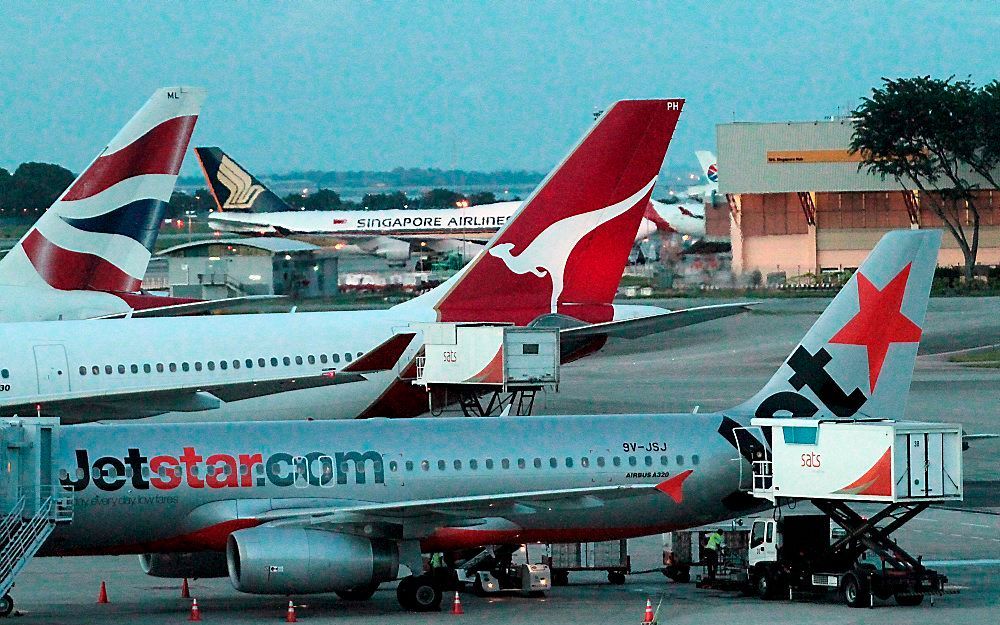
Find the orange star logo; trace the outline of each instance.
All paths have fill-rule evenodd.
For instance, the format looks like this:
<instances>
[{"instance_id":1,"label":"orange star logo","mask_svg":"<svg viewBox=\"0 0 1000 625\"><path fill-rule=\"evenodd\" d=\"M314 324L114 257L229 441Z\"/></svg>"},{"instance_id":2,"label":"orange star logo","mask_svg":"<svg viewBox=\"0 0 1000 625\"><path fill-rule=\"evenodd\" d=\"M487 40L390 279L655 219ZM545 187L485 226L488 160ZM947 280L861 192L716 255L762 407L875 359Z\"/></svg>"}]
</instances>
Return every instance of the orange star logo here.
<instances>
[{"instance_id":1,"label":"orange star logo","mask_svg":"<svg viewBox=\"0 0 1000 625\"><path fill-rule=\"evenodd\" d=\"M860 311L830 339L829 343L866 346L869 370L870 389L873 393L891 343L918 343L922 332L921 328L900 312L911 265L907 264L899 274L895 277L881 290L875 287L869 279L859 272L857 278Z\"/></svg>"}]
</instances>

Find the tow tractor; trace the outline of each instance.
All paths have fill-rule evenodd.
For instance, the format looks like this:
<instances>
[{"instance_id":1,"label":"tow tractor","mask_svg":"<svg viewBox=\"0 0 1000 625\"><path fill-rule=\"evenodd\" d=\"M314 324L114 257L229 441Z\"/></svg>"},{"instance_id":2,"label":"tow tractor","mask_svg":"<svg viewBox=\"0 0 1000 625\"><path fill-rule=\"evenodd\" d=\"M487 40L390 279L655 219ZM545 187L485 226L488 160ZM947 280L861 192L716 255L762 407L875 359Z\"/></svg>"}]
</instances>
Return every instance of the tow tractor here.
<instances>
[{"instance_id":1,"label":"tow tractor","mask_svg":"<svg viewBox=\"0 0 1000 625\"><path fill-rule=\"evenodd\" d=\"M478 554L462 563L455 570L459 582L470 586L474 594L481 596L501 593L514 592L530 597L538 597L550 590L552 583L549 565L542 563L531 563L527 550L527 545L497 545L485 549ZM513 554L519 551L524 551L524 563L513 563Z\"/></svg>"},{"instance_id":2,"label":"tow tractor","mask_svg":"<svg viewBox=\"0 0 1000 625\"><path fill-rule=\"evenodd\" d=\"M747 429L758 447L744 455L754 458L748 491L756 497L772 501L777 506L774 518L755 519L751 528L745 588L764 599L793 598L796 593L837 590L850 607L874 606L874 599L894 598L899 605L919 605L926 594L942 594L948 578L926 567L894 541L890 535L932 504L962 500L962 431L959 425L883 420L834 420L791 418L755 418ZM781 506L809 500L822 514L779 517ZM874 509L866 517L849 505L862 503ZM770 439L770 447L759 443Z\"/></svg>"}]
</instances>

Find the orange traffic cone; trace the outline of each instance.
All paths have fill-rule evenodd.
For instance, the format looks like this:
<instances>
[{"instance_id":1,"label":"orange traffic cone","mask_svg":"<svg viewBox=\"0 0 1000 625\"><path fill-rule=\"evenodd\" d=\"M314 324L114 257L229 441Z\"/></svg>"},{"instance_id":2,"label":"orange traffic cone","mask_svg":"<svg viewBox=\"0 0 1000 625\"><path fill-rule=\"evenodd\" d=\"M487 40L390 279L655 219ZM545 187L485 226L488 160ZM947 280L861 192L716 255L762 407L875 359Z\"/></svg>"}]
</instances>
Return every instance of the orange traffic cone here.
<instances>
[{"instance_id":1,"label":"orange traffic cone","mask_svg":"<svg viewBox=\"0 0 1000 625\"><path fill-rule=\"evenodd\" d=\"M102 579L99 594L97 601L98 604L105 604L109 603L108 594L107 595L106 584Z\"/></svg>"},{"instance_id":2,"label":"orange traffic cone","mask_svg":"<svg viewBox=\"0 0 1000 625\"><path fill-rule=\"evenodd\" d=\"M464 612L460 599L458 591L456 591L455 594L451 614L456 615L460 615L464 614Z\"/></svg>"},{"instance_id":3,"label":"orange traffic cone","mask_svg":"<svg viewBox=\"0 0 1000 625\"><path fill-rule=\"evenodd\" d=\"M200 612L196 598L192 600L191 612L188 620L192 622L199 622L202 620Z\"/></svg>"},{"instance_id":4,"label":"orange traffic cone","mask_svg":"<svg viewBox=\"0 0 1000 625\"><path fill-rule=\"evenodd\" d=\"M293 601L290 600L288 606L286 618L286 622L291 623L297 622L297 619L294 606Z\"/></svg>"},{"instance_id":5,"label":"orange traffic cone","mask_svg":"<svg viewBox=\"0 0 1000 625\"><path fill-rule=\"evenodd\" d=\"M645 609L644 617L642 623L645 624L650 623L654 623L654 614L653 609L651 603L651 599L648 598Z\"/></svg>"},{"instance_id":6,"label":"orange traffic cone","mask_svg":"<svg viewBox=\"0 0 1000 625\"><path fill-rule=\"evenodd\" d=\"M191 598L189 587L188 578L184 578L183 581L181 591L181 598Z\"/></svg>"}]
</instances>

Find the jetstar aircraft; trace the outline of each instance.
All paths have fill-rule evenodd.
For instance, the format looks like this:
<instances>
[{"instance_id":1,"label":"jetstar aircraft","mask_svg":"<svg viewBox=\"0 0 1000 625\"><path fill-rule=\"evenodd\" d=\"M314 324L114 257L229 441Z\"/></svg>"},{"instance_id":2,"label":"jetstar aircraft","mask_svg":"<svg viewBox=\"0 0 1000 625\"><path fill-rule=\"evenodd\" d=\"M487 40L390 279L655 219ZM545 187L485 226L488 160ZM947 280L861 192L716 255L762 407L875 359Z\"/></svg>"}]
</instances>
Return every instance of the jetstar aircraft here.
<instances>
[{"instance_id":1,"label":"jetstar aircraft","mask_svg":"<svg viewBox=\"0 0 1000 625\"><path fill-rule=\"evenodd\" d=\"M397 579L400 563L417 574L402 579L397 592L402 606L425 611L439 606L442 590L422 570L421 553L534 541L589 541L637 537L721 520L762 504L740 491L740 477L750 470L745 463L767 444L746 427L753 416L900 418L903 414L940 242L940 231L905 231L887 233L761 392L741 405L712 414L584 415L551 417L423 418L395 421L84 425L61 429L55 460L60 482L75 500L73 523L58 527L44 548L47 555L142 554L146 570L159 576L228 576L239 591L263 594L337 593L350 598L367 598L381 583ZM854 488L883 467L879 450L843 476L845 488Z\"/></svg>"},{"instance_id":2,"label":"jetstar aircraft","mask_svg":"<svg viewBox=\"0 0 1000 625\"><path fill-rule=\"evenodd\" d=\"M151 296L138 291L205 95L204 89L184 87L160 88L0 262L0 322L91 318L151 308L161 311L173 304L189 304L195 300Z\"/></svg>"},{"instance_id":3,"label":"jetstar aircraft","mask_svg":"<svg viewBox=\"0 0 1000 625\"><path fill-rule=\"evenodd\" d=\"M142 417L169 413L163 418L201 420L348 418L359 416L413 416L427 411L427 397L406 379L421 342L411 324L438 321L504 322L520 325L537 324L560 327L563 358L573 359L599 349L609 337L633 338L743 312L743 304L719 305L672 311L646 306L624 306L612 304L629 252L682 107L683 100L622 101L607 112L554 172L544 181L478 257L447 282L428 293L387 310L291 314L232 315L196 318L138 319L95 327L92 322L60 322L0 330L8 356L0 366L0 414L41 414L61 417L64 423Z\"/></svg>"},{"instance_id":4,"label":"jetstar aircraft","mask_svg":"<svg viewBox=\"0 0 1000 625\"><path fill-rule=\"evenodd\" d=\"M522 203L513 201L446 209L361 211L300 211L292 208L218 147L196 147L195 151L219 210L208 217L210 227L218 230L248 234L277 234L307 238L319 244L354 246L366 253L383 257L392 262L405 262L413 251L431 250L443 253L462 251L473 255L482 249L481 245L467 245L462 242L485 243L515 214ZM671 204L650 200L634 240L639 242L655 231L677 232L699 238L704 236L704 209L695 204Z\"/></svg>"}]
</instances>

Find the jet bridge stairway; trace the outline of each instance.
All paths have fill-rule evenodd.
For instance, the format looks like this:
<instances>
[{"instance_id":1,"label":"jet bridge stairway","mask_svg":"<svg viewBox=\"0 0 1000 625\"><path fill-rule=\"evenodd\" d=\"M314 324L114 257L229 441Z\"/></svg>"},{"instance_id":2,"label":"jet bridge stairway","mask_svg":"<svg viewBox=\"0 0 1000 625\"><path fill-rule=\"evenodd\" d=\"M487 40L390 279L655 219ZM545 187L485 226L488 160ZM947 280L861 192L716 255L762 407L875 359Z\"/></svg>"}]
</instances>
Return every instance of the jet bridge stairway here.
<instances>
[{"instance_id":1,"label":"jet bridge stairway","mask_svg":"<svg viewBox=\"0 0 1000 625\"><path fill-rule=\"evenodd\" d=\"M2 444L3 463L0 472L0 504L7 513L0 518L0 616L8 616L13 610L13 600L9 594L16 577L38 551L58 524L71 522L73 517L73 498L58 485L54 485L52 456L58 434L58 420L50 418L19 419L15 418L0 421L0 440Z\"/></svg>"}]
</instances>

